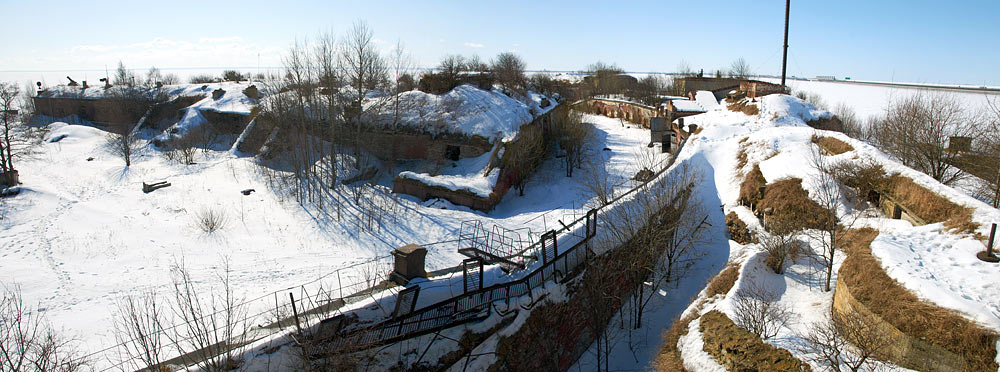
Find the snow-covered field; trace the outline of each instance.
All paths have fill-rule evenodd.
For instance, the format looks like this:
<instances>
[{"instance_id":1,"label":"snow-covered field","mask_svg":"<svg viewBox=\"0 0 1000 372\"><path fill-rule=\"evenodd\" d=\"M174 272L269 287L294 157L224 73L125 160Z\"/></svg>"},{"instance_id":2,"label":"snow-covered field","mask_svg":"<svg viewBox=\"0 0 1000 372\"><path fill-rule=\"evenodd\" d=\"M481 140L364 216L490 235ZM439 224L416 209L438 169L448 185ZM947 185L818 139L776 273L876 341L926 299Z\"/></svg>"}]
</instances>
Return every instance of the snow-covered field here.
<instances>
[{"instance_id":1,"label":"snow-covered field","mask_svg":"<svg viewBox=\"0 0 1000 372\"><path fill-rule=\"evenodd\" d=\"M23 192L7 201L7 215L0 223L0 283L20 286L27 303L37 303L55 327L80 340L84 352L93 352L113 344L111 326L115 300L128 293L151 289L165 295L171 291L171 266L183 262L197 284L207 286L227 261L237 295L248 299L304 284L353 264L388 255L390 250L413 242L428 247L427 271L454 266L462 261L454 243L463 220L482 220L487 227L493 224L539 233L558 226L558 221L583 214L585 198L577 185L578 178L565 178L561 159L548 159L528 183L523 197L511 191L491 213L475 212L434 200L423 202L402 194L393 199L399 214L372 231L361 227L357 208L346 194L343 216L296 203L294 198L268 187L254 161L230 151L199 152L195 165L186 166L170 161L146 143L157 133L141 133L144 145L128 168L105 148L105 133L93 127L52 123L46 138L59 141L43 142L36 157L19 163ZM616 183L634 176L635 157L644 151L659 152L658 148L647 148L649 132L602 116L586 116L585 121L595 127L593 141L587 145L590 156L601 157ZM224 214L227 221L223 230L208 234L197 227L198 216L208 210ZM161 181L170 182L172 186L144 194L141 185ZM258 308L273 304L276 299L269 297L253 302ZM342 281L360 281L359 273L346 271ZM382 177L379 187L390 188L391 177ZM240 192L248 188L256 190L247 196Z\"/></svg>"},{"instance_id":2,"label":"snow-covered field","mask_svg":"<svg viewBox=\"0 0 1000 372\"><path fill-rule=\"evenodd\" d=\"M884 115L886 109L891 102L917 94L937 94L953 96L957 100L972 109L979 109L985 105L987 99L994 100L1000 100L1000 93L994 92L987 93L890 86L867 85L863 84L843 82L787 80L786 84L793 92L800 91L818 95L822 98L824 104L831 110L840 103L852 108L861 120L874 116ZM781 79L769 79L765 78L764 81L779 83Z\"/></svg>"}]
</instances>

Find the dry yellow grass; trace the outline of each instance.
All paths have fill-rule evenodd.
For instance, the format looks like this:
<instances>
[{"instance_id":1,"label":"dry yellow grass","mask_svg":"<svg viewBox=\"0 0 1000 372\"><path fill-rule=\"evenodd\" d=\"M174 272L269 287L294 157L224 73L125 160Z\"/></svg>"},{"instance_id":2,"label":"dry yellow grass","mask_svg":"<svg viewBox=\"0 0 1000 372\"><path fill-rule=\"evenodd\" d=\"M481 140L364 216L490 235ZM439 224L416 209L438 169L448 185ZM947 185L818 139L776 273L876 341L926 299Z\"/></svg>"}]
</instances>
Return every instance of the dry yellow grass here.
<instances>
[{"instance_id":1,"label":"dry yellow grass","mask_svg":"<svg viewBox=\"0 0 1000 372\"><path fill-rule=\"evenodd\" d=\"M761 192L761 188L765 187L766 181L759 167L756 163L753 168L744 178L741 184L739 196L739 200L742 204L747 205L758 203L764 196Z\"/></svg>"},{"instance_id":2,"label":"dry yellow grass","mask_svg":"<svg viewBox=\"0 0 1000 372\"><path fill-rule=\"evenodd\" d=\"M884 320L908 335L941 347L961 356L966 360L971 372L997 371L998 367L994 359L996 352L994 342L996 334L952 311L920 299L886 274L879 261L871 253L870 244L878 234L876 230L869 228L849 230L845 236L847 256L839 271L839 279L847 285L855 299Z\"/></svg>"},{"instance_id":3,"label":"dry yellow grass","mask_svg":"<svg viewBox=\"0 0 1000 372\"><path fill-rule=\"evenodd\" d=\"M739 265L730 262L726 267L709 282L706 292L707 297L712 297L719 294L725 294L729 292L734 285L739 275Z\"/></svg>"},{"instance_id":4,"label":"dry yellow grass","mask_svg":"<svg viewBox=\"0 0 1000 372\"><path fill-rule=\"evenodd\" d=\"M899 175L894 175L889 177L887 182L890 194L894 199L928 223L934 223L943 222L947 228L960 232L973 233L980 226L972 220L973 209L961 206L934 192L914 183L912 179Z\"/></svg>"},{"instance_id":5,"label":"dry yellow grass","mask_svg":"<svg viewBox=\"0 0 1000 372\"><path fill-rule=\"evenodd\" d=\"M831 137L812 135L812 142L828 153L833 155L837 155L855 150L852 146L834 137Z\"/></svg>"},{"instance_id":6,"label":"dry yellow grass","mask_svg":"<svg viewBox=\"0 0 1000 372\"><path fill-rule=\"evenodd\" d=\"M731 371L781 372L798 371L811 371L811 366L797 359L788 351L763 342L760 338L738 326L723 313L713 310L703 315L700 320L700 329L704 343L704 350L715 358L721 364Z\"/></svg>"},{"instance_id":7,"label":"dry yellow grass","mask_svg":"<svg viewBox=\"0 0 1000 372\"><path fill-rule=\"evenodd\" d=\"M802 188L801 184L802 180L798 178L786 178L774 182L768 185L763 198L760 202L760 208L764 210L770 209L771 213L767 218L766 228L771 232L782 235L803 229L813 228L818 229L825 228L832 222L828 212L810 198L807 191Z\"/></svg>"}]
</instances>

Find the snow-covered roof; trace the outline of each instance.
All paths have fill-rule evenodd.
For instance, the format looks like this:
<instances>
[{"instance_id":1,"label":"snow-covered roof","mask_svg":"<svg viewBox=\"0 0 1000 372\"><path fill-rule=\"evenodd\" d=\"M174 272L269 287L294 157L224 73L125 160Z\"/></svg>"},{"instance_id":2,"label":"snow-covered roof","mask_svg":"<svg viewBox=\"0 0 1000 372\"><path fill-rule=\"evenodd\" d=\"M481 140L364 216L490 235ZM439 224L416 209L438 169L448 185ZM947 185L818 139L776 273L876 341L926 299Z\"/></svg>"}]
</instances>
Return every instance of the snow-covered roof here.
<instances>
[{"instance_id":1,"label":"snow-covered roof","mask_svg":"<svg viewBox=\"0 0 1000 372\"><path fill-rule=\"evenodd\" d=\"M251 85L251 83L222 82L222 83L166 85L160 88L134 88L136 92L148 96L163 95L168 99L173 99L179 97L204 96L205 98L195 103L192 107L202 110L208 110L225 113L249 114L252 107L257 104L258 100L247 97L242 91ZM100 86L91 86L86 89L76 86L61 85L47 88L38 96L44 98L66 98L93 99L112 98L116 88L106 89ZM225 91L222 97L216 99L212 98L212 92L219 88ZM262 96L265 90L262 84L255 84Z\"/></svg>"},{"instance_id":2,"label":"snow-covered roof","mask_svg":"<svg viewBox=\"0 0 1000 372\"><path fill-rule=\"evenodd\" d=\"M546 97L529 91L525 101L507 96L498 89L484 90L465 83L444 94L436 95L415 90L403 93L399 96L400 102L400 124L409 128L433 134L450 133L483 137L492 142L497 139L509 141L515 138L521 126L531 122L536 117L553 109L557 105L554 100L549 99L549 105L542 109L541 103ZM382 99L373 99L366 102L366 108L371 109L381 106L377 113L377 119L372 121L387 128L393 121L393 108Z\"/></svg>"},{"instance_id":3,"label":"snow-covered roof","mask_svg":"<svg viewBox=\"0 0 1000 372\"><path fill-rule=\"evenodd\" d=\"M695 101L687 100L678 100L669 101L674 107L677 112L700 112L702 113L707 111L702 105Z\"/></svg>"}]
</instances>

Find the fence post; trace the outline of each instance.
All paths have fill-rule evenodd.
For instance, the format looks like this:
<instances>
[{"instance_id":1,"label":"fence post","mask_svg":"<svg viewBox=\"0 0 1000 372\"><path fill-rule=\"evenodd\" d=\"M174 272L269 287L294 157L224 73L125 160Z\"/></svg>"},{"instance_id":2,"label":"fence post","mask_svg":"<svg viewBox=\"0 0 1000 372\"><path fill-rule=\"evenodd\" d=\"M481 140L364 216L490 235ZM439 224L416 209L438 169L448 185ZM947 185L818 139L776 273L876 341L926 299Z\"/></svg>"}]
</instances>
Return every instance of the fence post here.
<instances>
[{"instance_id":1,"label":"fence post","mask_svg":"<svg viewBox=\"0 0 1000 372\"><path fill-rule=\"evenodd\" d=\"M278 300L277 296L277 292L274 292L275 306L275 312L276 322L279 328L279 330L283 331L282 322L279 303Z\"/></svg>"},{"instance_id":2,"label":"fence post","mask_svg":"<svg viewBox=\"0 0 1000 372\"><path fill-rule=\"evenodd\" d=\"M300 336L302 332L301 326L299 322L299 318L297 310L295 303L294 296L292 292L289 292L289 294L293 311L293 313L296 323L297 329Z\"/></svg>"}]
</instances>

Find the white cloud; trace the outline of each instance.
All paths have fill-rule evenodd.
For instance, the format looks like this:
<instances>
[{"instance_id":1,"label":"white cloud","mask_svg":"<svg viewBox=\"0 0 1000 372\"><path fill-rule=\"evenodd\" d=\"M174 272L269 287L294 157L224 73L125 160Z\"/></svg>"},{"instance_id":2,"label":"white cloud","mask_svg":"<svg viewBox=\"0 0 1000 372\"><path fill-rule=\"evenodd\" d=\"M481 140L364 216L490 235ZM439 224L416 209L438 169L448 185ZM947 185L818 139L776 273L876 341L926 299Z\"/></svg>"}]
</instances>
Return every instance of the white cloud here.
<instances>
[{"instance_id":1,"label":"white cloud","mask_svg":"<svg viewBox=\"0 0 1000 372\"><path fill-rule=\"evenodd\" d=\"M469 47L476 48L483 48L484 46L484 45L479 43L465 42L464 45Z\"/></svg>"}]
</instances>

